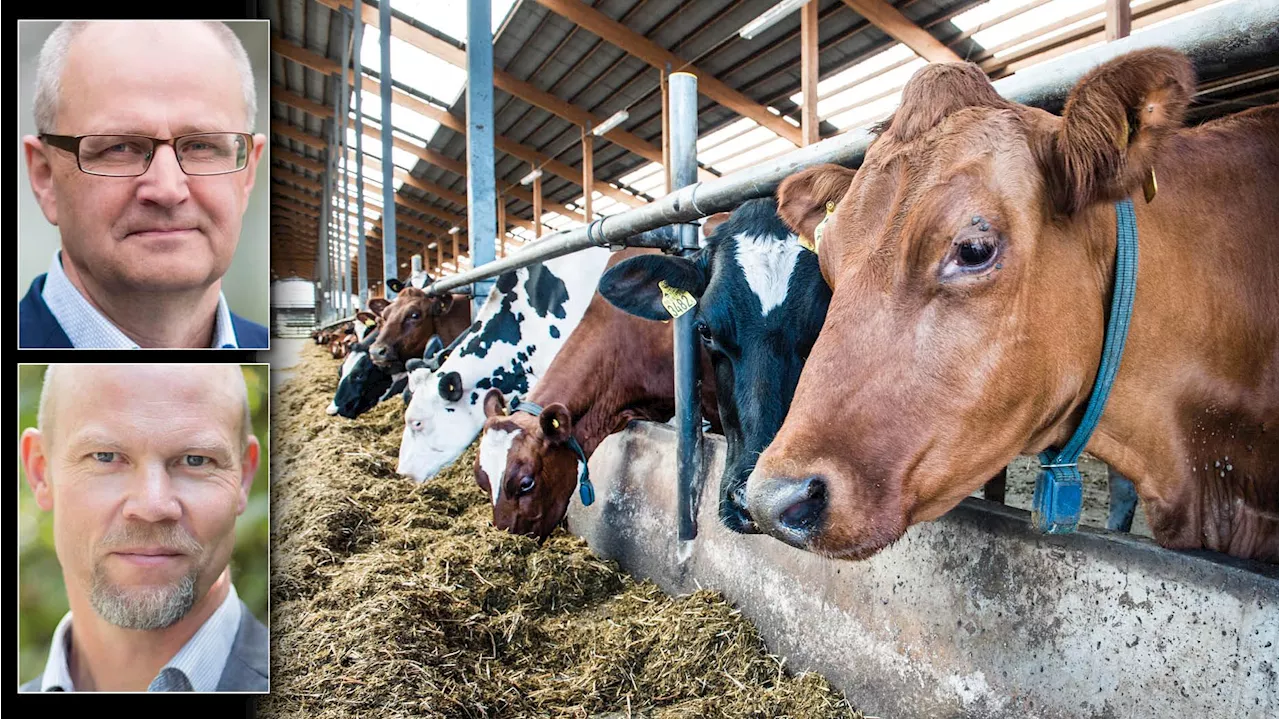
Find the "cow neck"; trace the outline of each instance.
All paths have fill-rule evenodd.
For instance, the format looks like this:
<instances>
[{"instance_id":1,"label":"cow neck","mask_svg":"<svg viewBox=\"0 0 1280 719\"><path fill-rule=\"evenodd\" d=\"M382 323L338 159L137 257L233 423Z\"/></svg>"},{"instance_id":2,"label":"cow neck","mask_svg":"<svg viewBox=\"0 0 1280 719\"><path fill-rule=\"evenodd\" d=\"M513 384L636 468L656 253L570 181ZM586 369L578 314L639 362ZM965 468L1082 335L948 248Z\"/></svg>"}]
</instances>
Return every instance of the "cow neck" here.
<instances>
[{"instance_id":1,"label":"cow neck","mask_svg":"<svg viewBox=\"0 0 1280 719\"><path fill-rule=\"evenodd\" d=\"M1050 535L1074 532L1080 517L1083 481L1078 466L1078 460L1099 422L1112 389L1115 377L1122 359L1134 302L1138 261L1138 235L1132 200L1127 198L1115 204L1116 220L1116 248L1112 298L1100 364L1082 422L1061 450L1050 447L1039 454L1040 470L1034 490L1032 518L1034 527Z\"/></svg>"}]
</instances>

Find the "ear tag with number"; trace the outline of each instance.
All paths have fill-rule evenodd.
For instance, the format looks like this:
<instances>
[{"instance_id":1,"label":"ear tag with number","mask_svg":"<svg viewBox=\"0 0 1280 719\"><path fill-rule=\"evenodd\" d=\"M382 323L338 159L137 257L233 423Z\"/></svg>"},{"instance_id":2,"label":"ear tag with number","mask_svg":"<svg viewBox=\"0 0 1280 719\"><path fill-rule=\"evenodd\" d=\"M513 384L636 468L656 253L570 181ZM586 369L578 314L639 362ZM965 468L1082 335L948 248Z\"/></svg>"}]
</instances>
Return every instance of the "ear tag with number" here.
<instances>
[{"instance_id":1,"label":"ear tag with number","mask_svg":"<svg viewBox=\"0 0 1280 719\"><path fill-rule=\"evenodd\" d=\"M692 309L696 304L696 300L689 291L670 287L664 279L657 284L662 294L661 301L663 306L670 313L673 318L677 318Z\"/></svg>"}]
</instances>

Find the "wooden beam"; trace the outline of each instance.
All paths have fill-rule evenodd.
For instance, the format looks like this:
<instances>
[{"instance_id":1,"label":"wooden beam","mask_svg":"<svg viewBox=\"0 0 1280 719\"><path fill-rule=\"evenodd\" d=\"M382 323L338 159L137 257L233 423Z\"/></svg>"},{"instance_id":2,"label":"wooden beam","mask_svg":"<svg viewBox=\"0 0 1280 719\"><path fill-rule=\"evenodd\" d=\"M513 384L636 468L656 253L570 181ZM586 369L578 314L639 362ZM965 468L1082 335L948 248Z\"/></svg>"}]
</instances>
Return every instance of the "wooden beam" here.
<instances>
[{"instance_id":1,"label":"wooden beam","mask_svg":"<svg viewBox=\"0 0 1280 719\"><path fill-rule=\"evenodd\" d=\"M495 136L495 148L523 160L536 163L554 174L576 184L581 176L579 171L534 149L503 136ZM466 132L465 124L446 110L431 105L397 88L392 87L393 103L414 111L464 136ZM281 55L313 69L331 66L335 75L338 71L338 65L322 56L278 38L273 38L273 50L278 47L289 51ZM273 98L322 118L333 117L332 109L304 98L300 98L311 106L306 106L301 102L293 102L294 94L277 99L276 94L281 92L278 85L273 85ZM629 194L604 182L596 182L595 190L618 201L637 207L646 204L644 200ZM347 69L349 83L354 80L355 69ZM379 81L365 73L364 78L372 82Z\"/></svg>"},{"instance_id":2,"label":"wooden beam","mask_svg":"<svg viewBox=\"0 0 1280 719\"><path fill-rule=\"evenodd\" d=\"M817 109L818 99L819 63L818 4L817 0L812 0L801 7L801 83L802 91L801 124L802 141L805 146L816 143L820 138L820 120Z\"/></svg>"},{"instance_id":3,"label":"wooden beam","mask_svg":"<svg viewBox=\"0 0 1280 719\"><path fill-rule=\"evenodd\" d=\"M272 148L271 155L272 160L278 160L289 163L310 171L318 175L323 175L325 171L325 165L321 162L295 153L278 145Z\"/></svg>"},{"instance_id":4,"label":"wooden beam","mask_svg":"<svg viewBox=\"0 0 1280 719\"><path fill-rule=\"evenodd\" d=\"M304 130L277 120L272 120L270 130L274 133L297 141L319 150L327 150L328 146L328 142L323 138L309 133Z\"/></svg>"},{"instance_id":5,"label":"wooden beam","mask_svg":"<svg viewBox=\"0 0 1280 719\"><path fill-rule=\"evenodd\" d=\"M1130 0L1105 0L1104 4L1106 8L1105 33L1106 41L1109 42L1126 37L1130 34L1132 21L1130 4Z\"/></svg>"},{"instance_id":6,"label":"wooden beam","mask_svg":"<svg viewBox=\"0 0 1280 719\"><path fill-rule=\"evenodd\" d=\"M870 23L930 62L962 62L962 58L935 37L911 21L885 0L843 0L847 6L863 17Z\"/></svg>"},{"instance_id":7,"label":"wooden beam","mask_svg":"<svg viewBox=\"0 0 1280 719\"><path fill-rule=\"evenodd\" d=\"M522 81L501 70L494 69L494 87L572 123L584 126L589 123L597 125L604 121L585 110L559 99L527 82ZM466 69L465 51L405 22L392 17L392 35L458 67ZM641 157L661 163L661 151L637 136L616 127L604 136L608 139ZM367 27L380 28L377 7L363 5L363 11ZM320 4L334 11L341 7L352 8L352 0L316 0Z\"/></svg>"},{"instance_id":8,"label":"wooden beam","mask_svg":"<svg viewBox=\"0 0 1280 719\"><path fill-rule=\"evenodd\" d=\"M582 133L582 140L583 174L582 187L587 188L592 187L594 166L593 151L593 140L595 136L585 129ZM583 203L584 213L588 223L593 219L593 193L589 190L585 190Z\"/></svg>"},{"instance_id":9,"label":"wooden beam","mask_svg":"<svg viewBox=\"0 0 1280 719\"><path fill-rule=\"evenodd\" d=\"M579 0L535 0L540 4L630 54L660 69L668 66L690 72L698 76L698 89L699 93L768 129L798 146L802 143L799 129L786 122L781 116L772 113L764 106L705 72L649 39Z\"/></svg>"},{"instance_id":10,"label":"wooden beam","mask_svg":"<svg viewBox=\"0 0 1280 719\"><path fill-rule=\"evenodd\" d=\"M335 115L334 108L327 106L291 92L280 84L272 84L270 91L270 99L303 111L322 119L332 119Z\"/></svg>"}]
</instances>

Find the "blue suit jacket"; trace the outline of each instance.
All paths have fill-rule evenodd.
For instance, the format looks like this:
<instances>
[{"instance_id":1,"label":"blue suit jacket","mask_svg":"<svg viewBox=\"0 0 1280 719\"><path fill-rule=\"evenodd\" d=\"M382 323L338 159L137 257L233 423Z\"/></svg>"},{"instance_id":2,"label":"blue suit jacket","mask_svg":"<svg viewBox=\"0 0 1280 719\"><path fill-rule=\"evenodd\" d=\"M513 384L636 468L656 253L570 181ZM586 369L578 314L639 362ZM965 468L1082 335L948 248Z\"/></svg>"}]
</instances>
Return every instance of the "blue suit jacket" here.
<instances>
[{"instance_id":1,"label":"blue suit jacket","mask_svg":"<svg viewBox=\"0 0 1280 719\"><path fill-rule=\"evenodd\" d=\"M41 273L32 283L26 296L20 302L19 348L73 348L73 345L44 301L42 296L46 275ZM240 349L268 349L268 331L266 327L240 317L231 312L232 324Z\"/></svg>"}]
</instances>

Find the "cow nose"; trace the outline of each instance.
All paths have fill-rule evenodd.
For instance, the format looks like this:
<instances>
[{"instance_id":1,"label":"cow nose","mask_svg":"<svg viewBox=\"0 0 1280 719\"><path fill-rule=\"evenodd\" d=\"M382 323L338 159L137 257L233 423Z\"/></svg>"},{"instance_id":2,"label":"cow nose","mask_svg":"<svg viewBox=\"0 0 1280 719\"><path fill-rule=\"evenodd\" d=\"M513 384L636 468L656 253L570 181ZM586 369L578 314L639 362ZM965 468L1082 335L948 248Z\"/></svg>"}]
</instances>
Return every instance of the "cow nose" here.
<instances>
[{"instance_id":1,"label":"cow nose","mask_svg":"<svg viewBox=\"0 0 1280 719\"><path fill-rule=\"evenodd\" d=\"M822 523L828 499L826 486L823 478L812 476L801 480L789 478L772 478L765 480L751 498L750 513L761 530L792 546L803 547L807 540L817 532Z\"/></svg>"}]
</instances>

